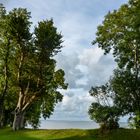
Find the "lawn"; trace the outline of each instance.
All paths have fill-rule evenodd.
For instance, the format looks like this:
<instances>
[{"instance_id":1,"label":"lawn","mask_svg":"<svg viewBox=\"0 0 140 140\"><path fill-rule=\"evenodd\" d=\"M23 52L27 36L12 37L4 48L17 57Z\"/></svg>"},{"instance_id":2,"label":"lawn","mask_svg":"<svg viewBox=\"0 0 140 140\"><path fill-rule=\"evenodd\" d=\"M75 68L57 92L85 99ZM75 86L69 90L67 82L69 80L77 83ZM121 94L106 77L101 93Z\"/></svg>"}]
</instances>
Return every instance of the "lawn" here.
<instances>
[{"instance_id":1,"label":"lawn","mask_svg":"<svg viewBox=\"0 0 140 140\"><path fill-rule=\"evenodd\" d=\"M99 133L100 132L96 129L92 130L78 130L73 129L65 130L25 130L14 132L11 129L7 128L5 129L0 129L0 140L140 140L140 130L123 129L119 129L103 135Z\"/></svg>"}]
</instances>

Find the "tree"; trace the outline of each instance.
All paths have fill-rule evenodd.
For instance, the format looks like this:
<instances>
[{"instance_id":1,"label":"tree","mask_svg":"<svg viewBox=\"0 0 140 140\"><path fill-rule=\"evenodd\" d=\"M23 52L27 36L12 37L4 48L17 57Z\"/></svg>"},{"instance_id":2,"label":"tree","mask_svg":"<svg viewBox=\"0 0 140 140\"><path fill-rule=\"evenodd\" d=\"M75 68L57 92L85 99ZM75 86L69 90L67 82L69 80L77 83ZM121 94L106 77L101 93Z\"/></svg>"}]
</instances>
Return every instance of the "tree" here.
<instances>
[{"instance_id":1,"label":"tree","mask_svg":"<svg viewBox=\"0 0 140 140\"><path fill-rule=\"evenodd\" d=\"M11 46L15 49L13 53L14 53L15 56L14 56L12 64L13 69L14 69L12 74L14 75L13 77L15 81L15 83L14 83L17 90L15 94L17 94L17 96L19 91L19 98L18 104L15 110L15 117L13 125L14 129L18 129L23 127L24 112L18 110L21 110L21 106L24 106L19 102L23 102L23 92L25 92L25 83L23 86L22 80L26 81L25 80L23 74L24 74L23 71L26 71L22 69L24 68L25 70L26 61L28 60L29 50L31 46L30 43L31 38L31 34L29 31L31 23L29 22L30 14L24 9L18 8L20 9L13 9L7 16L7 32L8 32L11 39Z\"/></svg>"},{"instance_id":2,"label":"tree","mask_svg":"<svg viewBox=\"0 0 140 140\"><path fill-rule=\"evenodd\" d=\"M113 90L112 92L109 83L108 83L105 85L93 87L92 86L89 92L92 97L93 95L94 101L91 105L89 109L89 114L91 119L96 121L96 122L100 124L101 128L103 131L108 130L110 130L118 128L119 126L118 122L120 114L120 110L114 103L114 98L115 96Z\"/></svg>"},{"instance_id":3,"label":"tree","mask_svg":"<svg viewBox=\"0 0 140 140\"><path fill-rule=\"evenodd\" d=\"M115 73L116 78L114 78L113 83L113 88L116 93L116 101L114 102L120 102L120 105L122 102L124 108L124 112L133 112L136 116L140 116L140 89L139 91L140 83L140 39L139 41L140 35L140 1L138 0L132 1L134 0L129 0L128 4L124 4L117 10L112 11L114 12L110 12L106 15L102 25L98 26L98 30L96 34L97 35L96 39L93 41L93 45L97 43L99 47L105 50L105 54L109 53L111 49L112 50L114 58L118 65L118 70L117 74ZM125 89L122 91L117 89L122 88ZM124 105L125 103L131 105L131 106ZM120 82L117 82L119 78ZM130 80L131 78L131 81L127 81ZM117 96L122 95L119 97ZM116 84L115 82L116 79ZM126 96L127 93L127 98Z\"/></svg>"},{"instance_id":4,"label":"tree","mask_svg":"<svg viewBox=\"0 0 140 140\"><path fill-rule=\"evenodd\" d=\"M19 8L17 9L15 8L7 14L5 14L6 19L4 23L5 23L4 30L8 36L10 40L8 45L10 46L9 54L12 56L12 59L9 59L8 67L10 70L10 75L7 76L8 80L4 79L10 84L8 88L9 88L9 93L7 94L7 98L11 94L13 97L14 101L13 105L15 106L13 127L13 130L18 130L24 127L27 121L32 123L32 126L36 127L38 124L41 113L44 118L49 117L52 113L56 104L62 100L62 95L58 89L66 89L67 85L65 82L64 76L65 74L63 70L61 69L56 70L56 62L53 57L59 52L62 47L61 42L62 44L62 35L57 32L57 28L53 24L53 20L46 20L39 22L37 28L36 26L33 33L30 32L31 23L30 20L31 17L29 12L25 9ZM6 53L8 50L4 43L4 47L6 48ZM4 58L5 58L6 54L3 54ZM18 103L15 105L15 100ZM3 33L1 37L4 37ZM30 116L34 114L34 117Z\"/></svg>"},{"instance_id":5,"label":"tree","mask_svg":"<svg viewBox=\"0 0 140 140\"><path fill-rule=\"evenodd\" d=\"M9 99L9 104L11 104L11 103L10 99L12 99L12 95L10 98L9 94L9 86L11 86L10 75L11 75L10 62L11 58L12 60L11 48L10 43L11 39L6 29L7 29L7 20L6 11L2 4L0 6L0 54L1 52L0 61L0 127L2 127L7 123L5 123L7 119L5 118L5 114L9 109L13 109L13 105L10 105L10 107L7 103Z\"/></svg>"}]
</instances>

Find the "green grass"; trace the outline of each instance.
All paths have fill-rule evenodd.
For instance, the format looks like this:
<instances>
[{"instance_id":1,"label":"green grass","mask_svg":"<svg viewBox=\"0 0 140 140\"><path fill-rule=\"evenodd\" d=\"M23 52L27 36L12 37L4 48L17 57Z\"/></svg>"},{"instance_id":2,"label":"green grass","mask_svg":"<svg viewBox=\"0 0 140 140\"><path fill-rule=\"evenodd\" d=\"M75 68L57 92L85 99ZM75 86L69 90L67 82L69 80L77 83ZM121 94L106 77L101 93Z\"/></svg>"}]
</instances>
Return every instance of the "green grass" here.
<instances>
[{"instance_id":1,"label":"green grass","mask_svg":"<svg viewBox=\"0 0 140 140\"><path fill-rule=\"evenodd\" d=\"M98 133L100 132L96 129L92 130L76 130L72 129L66 130L25 130L14 132L11 129L7 128L5 129L0 129L0 140L140 140L140 130L123 129L119 129L111 132L109 133L103 134L105 135Z\"/></svg>"}]
</instances>

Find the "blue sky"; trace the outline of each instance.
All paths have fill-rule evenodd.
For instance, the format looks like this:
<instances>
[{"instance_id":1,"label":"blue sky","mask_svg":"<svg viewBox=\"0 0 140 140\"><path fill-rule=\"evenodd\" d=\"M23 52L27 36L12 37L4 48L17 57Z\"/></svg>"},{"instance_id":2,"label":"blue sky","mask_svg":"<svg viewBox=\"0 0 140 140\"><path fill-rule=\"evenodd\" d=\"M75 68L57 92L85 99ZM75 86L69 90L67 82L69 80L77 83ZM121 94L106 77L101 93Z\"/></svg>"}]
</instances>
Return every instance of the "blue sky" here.
<instances>
[{"instance_id":1,"label":"blue sky","mask_svg":"<svg viewBox=\"0 0 140 140\"><path fill-rule=\"evenodd\" d=\"M95 39L96 35L95 36L96 30L98 25L101 24L104 18L108 11L113 11L111 10L117 9L123 4L127 2L127 0L67 0L7 0L0 0L1 3L3 3L8 11L14 8L22 7L27 9L31 12L32 20L33 24L36 25L38 21L53 18L55 25L58 29L58 31L62 33L64 42L63 43L64 47L61 52L56 56L57 62L57 67L64 69L65 73L66 82L70 83L67 91L62 91L64 98L62 103L60 103L56 106L54 114L49 118L52 120L90 120L87 113L89 106L94 99L90 97L88 92L91 86L99 85L104 83L108 80L111 75L114 68L115 68L115 64L111 55L104 56L103 51L96 46L91 46L91 42Z\"/></svg>"}]
</instances>

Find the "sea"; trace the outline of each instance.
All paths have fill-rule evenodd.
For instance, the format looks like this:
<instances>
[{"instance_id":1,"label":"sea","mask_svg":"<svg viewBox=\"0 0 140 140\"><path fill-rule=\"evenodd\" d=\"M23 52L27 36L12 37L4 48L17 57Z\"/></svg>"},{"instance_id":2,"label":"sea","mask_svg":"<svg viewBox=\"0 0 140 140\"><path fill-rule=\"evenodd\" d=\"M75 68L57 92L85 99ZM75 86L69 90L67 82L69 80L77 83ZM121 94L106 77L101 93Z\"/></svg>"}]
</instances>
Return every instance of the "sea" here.
<instances>
[{"instance_id":1,"label":"sea","mask_svg":"<svg viewBox=\"0 0 140 140\"><path fill-rule=\"evenodd\" d=\"M39 129L92 129L99 128L99 124L95 123L97 122L91 121L74 121L58 120L41 120L40 126ZM128 123L126 122L120 122L119 125L120 123L120 127L125 128L129 128ZM27 127L30 128L30 126Z\"/></svg>"}]
</instances>

